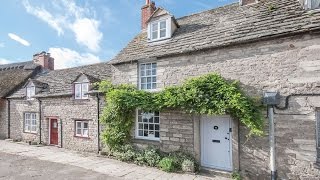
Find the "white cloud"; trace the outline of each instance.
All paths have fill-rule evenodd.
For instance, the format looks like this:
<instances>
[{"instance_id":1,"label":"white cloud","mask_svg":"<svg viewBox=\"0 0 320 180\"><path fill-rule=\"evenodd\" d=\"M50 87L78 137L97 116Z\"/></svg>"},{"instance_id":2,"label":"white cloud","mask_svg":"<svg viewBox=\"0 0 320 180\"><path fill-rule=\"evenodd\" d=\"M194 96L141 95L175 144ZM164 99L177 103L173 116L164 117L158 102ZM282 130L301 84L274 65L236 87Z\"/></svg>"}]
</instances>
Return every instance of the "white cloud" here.
<instances>
[{"instance_id":1,"label":"white cloud","mask_svg":"<svg viewBox=\"0 0 320 180\"><path fill-rule=\"evenodd\" d=\"M84 65L97 63L101 62L100 58L90 53L81 53L81 54L76 51L66 48L62 48L56 47L54 48L49 48L49 51L47 52L51 53L51 57L54 57L55 61L55 69L62 69L67 68Z\"/></svg>"},{"instance_id":2,"label":"white cloud","mask_svg":"<svg viewBox=\"0 0 320 180\"><path fill-rule=\"evenodd\" d=\"M80 44L85 45L92 51L96 52L100 50L99 42L102 40L103 34L98 30L99 24L99 22L93 19L84 18L82 19L77 19L71 27L76 36L76 41Z\"/></svg>"},{"instance_id":3,"label":"white cloud","mask_svg":"<svg viewBox=\"0 0 320 180\"><path fill-rule=\"evenodd\" d=\"M70 30L75 35L75 39L77 43L86 47L91 51L96 52L100 51L100 44L103 37L103 33L99 29L100 21L95 18L96 13L92 8L88 7L81 7L76 4L74 0L62 0L52 1L49 5L47 9L44 7L35 7L30 4L28 0L24 0L23 4L25 8L28 13L33 15L45 22L52 28L56 30L59 36L64 34L65 30Z\"/></svg>"},{"instance_id":4,"label":"white cloud","mask_svg":"<svg viewBox=\"0 0 320 180\"><path fill-rule=\"evenodd\" d=\"M0 65L3 64L8 64L12 63L12 62L6 59L0 58Z\"/></svg>"},{"instance_id":5,"label":"white cloud","mask_svg":"<svg viewBox=\"0 0 320 180\"><path fill-rule=\"evenodd\" d=\"M30 43L26 40L22 38L17 35L12 33L8 33L8 35L12 40L16 41L25 46L30 46Z\"/></svg>"},{"instance_id":6,"label":"white cloud","mask_svg":"<svg viewBox=\"0 0 320 180\"><path fill-rule=\"evenodd\" d=\"M33 15L37 17L48 24L51 27L56 30L59 36L63 34L64 32L61 26L64 20L64 18L62 17L55 17L45 9L40 7L32 7L29 2L30 1L26 0L22 2L25 8L28 13Z\"/></svg>"}]
</instances>

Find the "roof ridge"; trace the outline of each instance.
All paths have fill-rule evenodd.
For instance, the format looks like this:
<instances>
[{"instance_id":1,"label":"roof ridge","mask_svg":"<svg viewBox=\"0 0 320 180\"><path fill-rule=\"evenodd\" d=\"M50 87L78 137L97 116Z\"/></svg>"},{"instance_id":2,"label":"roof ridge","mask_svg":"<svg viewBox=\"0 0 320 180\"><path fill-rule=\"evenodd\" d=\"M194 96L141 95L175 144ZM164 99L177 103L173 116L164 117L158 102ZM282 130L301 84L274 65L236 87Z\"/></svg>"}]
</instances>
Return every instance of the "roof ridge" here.
<instances>
[{"instance_id":1,"label":"roof ridge","mask_svg":"<svg viewBox=\"0 0 320 180\"><path fill-rule=\"evenodd\" d=\"M203 11L198 12L183 16L177 18L177 20L182 20L180 19L188 18L192 16L198 15L204 13L206 13L210 11L217 10L228 7L228 6L232 6L236 4L239 4L239 2L232 2L234 3L224 5L222 6L217 7Z\"/></svg>"}]
</instances>

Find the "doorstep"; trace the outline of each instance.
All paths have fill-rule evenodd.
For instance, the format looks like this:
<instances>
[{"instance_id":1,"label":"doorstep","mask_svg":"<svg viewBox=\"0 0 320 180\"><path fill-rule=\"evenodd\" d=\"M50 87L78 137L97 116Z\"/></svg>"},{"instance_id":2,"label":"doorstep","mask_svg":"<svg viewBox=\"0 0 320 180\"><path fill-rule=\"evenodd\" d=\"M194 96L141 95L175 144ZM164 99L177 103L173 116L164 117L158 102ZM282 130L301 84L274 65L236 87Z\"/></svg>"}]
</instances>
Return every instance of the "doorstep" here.
<instances>
[{"instance_id":1,"label":"doorstep","mask_svg":"<svg viewBox=\"0 0 320 180\"><path fill-rule=\"evenodd\" d=\"M217 169L210 168L204 167L200 167L200 172L199 174L206 176L215 177L215 176L228 178L232 178L232 172L219 170Z\"/></svg>"}]
</instances>

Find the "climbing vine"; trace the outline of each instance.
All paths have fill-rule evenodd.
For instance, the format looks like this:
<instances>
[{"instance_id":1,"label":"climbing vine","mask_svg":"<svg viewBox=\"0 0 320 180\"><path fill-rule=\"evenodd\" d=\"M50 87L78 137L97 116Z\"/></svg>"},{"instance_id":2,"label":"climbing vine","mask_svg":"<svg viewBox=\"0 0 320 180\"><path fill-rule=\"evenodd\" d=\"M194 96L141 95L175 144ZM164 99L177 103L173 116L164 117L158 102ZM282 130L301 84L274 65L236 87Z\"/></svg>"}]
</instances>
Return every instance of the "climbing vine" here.
<instances>
[{"instance_id":1,"label":"climbing vine","mask_svg":"<svg viewBox=\"0 0 320 180\"><path fill-rule=\"evenodd\" d=\"M188 80L180 86L176 86L168 87L161 91L155 93L139 90L130 85L113 85L108 81L102 81L99 85L100 91L104 92L106 96L106 100L107 104L104 109L101 121L107 125L102 135L103 141L112 149L116 148L129 142L134 120L135 110L138 108L147 111L160 111L166 108L179 109L192 114L198 114L219 115L228 114L238 119L250 130L249 135L262 135L262 131L264 123L259 103L253 98L246 96L236 81L231 82L226 80L218 74L209 74L200 77L192 78Z\"/></svg>"}]
</instances>

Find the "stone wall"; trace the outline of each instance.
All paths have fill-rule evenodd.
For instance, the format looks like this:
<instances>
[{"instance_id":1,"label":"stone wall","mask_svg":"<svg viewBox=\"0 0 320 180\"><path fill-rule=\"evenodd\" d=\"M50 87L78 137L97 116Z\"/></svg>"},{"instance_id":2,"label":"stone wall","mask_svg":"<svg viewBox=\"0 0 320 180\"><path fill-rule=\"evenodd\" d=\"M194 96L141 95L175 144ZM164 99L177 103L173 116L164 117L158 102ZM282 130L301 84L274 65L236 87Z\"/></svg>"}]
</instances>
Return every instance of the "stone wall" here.
<instances>
[{"instance_id":1,"label":"stone wall","mask_svg":"<svg viewBox=\"0 0 320 180\"><path fill-rule=\"evenodd\" d=\"M164 111L160 113L160 141L154 141L134 139L134 144L140 147L146 148L148 146L152 145L157 147L161 150L165 152L170 152L180 150L187 151L194 154L194 139L193 116L186 114L179 111L171 111L167 110L169 111Z\"/></svg>"},{"instance_id":2,"label":"stone wall","mask_svg":"<svg viewBox=\"0 0 320 180\"><path fill-rule=\"evenodd\" d=\"M15 140L23 141L27 142L32 141L39 142L39 128L37 128L37 133L28 133L24 132L24 113L36 113L37 119L37 124L39 124L39 104L37 100L30 101L18 99L11 99L10 102L10 137Z\"/></svg>"},{"instance_id":3,"label":"stone wall","mask_svg":"<svg viewBox=\"0 0 320 180\"><path fill-rule=\"evenodd\" d=\"M7 101L4 99L0 99L0 139L5 139L7 136L7 128L8 130L7 121Z\"/></svg>"},{"instance_id":4,"label":"stone wall","mask_svg":"<svg viewBox=\"0 0 320 180\"><path fill-rule=\"evenodd\" d=\"M57 97L55 98L45 98L41 99L41 142L45 144L49 144L49 119L54 118L58 120L58 135L59 146L68 149L83 151L98 152L98 120L97 101L96 97L91 97L87 100L75 100L70 97ZM40 142L40 134L39 123L40 119L39 112L39 104L38 100L28 101L20 99L11 99L11 138L24 141L33 141ZM33 112L37 113L37 122L38 128L36 134L24 133L23 127L24 115L25 112ZM89 123L89 137L87 138L75 137L75 120L87 120ZM100 104L102 109L104 99L101 98Z\"/></svg>"},{"instance_id":5,"label":"stone wall","mask_svg":"<svg viewBox=\"0 0 320 180\"><path fill-rule=\"evenodd\" d=\"M262 97L262 91L279 91L283 97L291 94L312 93L319 93L320 71L320 36L315 34L297 35L297 36L235 46L222 49L210 50L170 57L157 58L157 81L159 89L172 85L176 85L181 83L188 78L214 72L220 74L227 79L240 81L241 85L249 95ZM279 169L279 174L281 178L292 179L318 179L320 172L314 166L316 159L316 131L315 110L320 104L309 104L316 97L298 96L291 99L289 103L289 109L284 111L277 111L276 119L277 147L277 162ZM247 131L244 127L240 127L240 168L251 179L264 179L269 173L268 167L269 157L269 152L268 137L256 137L246 138ZM130 63L126 64L116 65L113 69L113 83L129 83L137 85L138 79L138 69L137 63ZM266 132L269 130L266 125ZM284 99L281 106L283 106Z\"/></svg>"}]
</instances>

